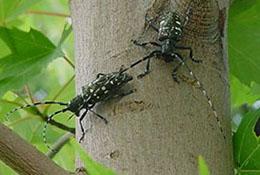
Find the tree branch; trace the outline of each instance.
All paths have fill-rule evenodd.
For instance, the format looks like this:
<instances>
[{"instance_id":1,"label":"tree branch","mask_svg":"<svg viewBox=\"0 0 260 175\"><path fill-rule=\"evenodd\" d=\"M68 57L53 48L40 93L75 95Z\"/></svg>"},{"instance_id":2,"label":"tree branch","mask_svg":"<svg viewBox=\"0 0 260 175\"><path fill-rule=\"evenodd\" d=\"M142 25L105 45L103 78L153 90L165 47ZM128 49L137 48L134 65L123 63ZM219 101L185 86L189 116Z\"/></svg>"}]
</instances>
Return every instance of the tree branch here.
<instances>
[{"instance_id":1,"label":"tree branch","mask_svg":"<svg viewBox=\"0 0 260 175\"><path fill-rule=\"evenodd\" d=\"M63 169L58 166L48 158L32 146L15 134L8 128L2 124L0 124L0 158L2 161L13 169L18 173L22 175L45 175L49 174L62 175L69 175L69 173Z\"/></svg>"},{"instance_id":2,"label":"tree branch","mask_svg":"<svg viewBox=\"0 0 260 175\"><path fill-rule=\"evenodd\" d=\"M66 133L58 139L56 143L52 146L53 150L49 150L46 154L46 156L50 157L48 158L53 158L61 149L70 139L70 138L74 136L75 135L69 132L68 132ZM54 150L56 151L53 151Z\"/></svg>"}]
</instances>

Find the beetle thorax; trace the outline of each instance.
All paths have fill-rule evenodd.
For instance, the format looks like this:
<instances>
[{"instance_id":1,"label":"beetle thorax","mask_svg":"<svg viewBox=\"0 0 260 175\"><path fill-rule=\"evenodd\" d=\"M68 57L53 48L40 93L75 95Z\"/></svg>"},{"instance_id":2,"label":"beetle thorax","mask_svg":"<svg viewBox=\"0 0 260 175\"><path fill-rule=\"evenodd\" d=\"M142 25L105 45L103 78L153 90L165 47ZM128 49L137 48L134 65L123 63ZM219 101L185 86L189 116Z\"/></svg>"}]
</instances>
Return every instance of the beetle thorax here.
<instances>
[{"instance_id":1,"label":"beetle thorax","mask_svg":"<svg viewBox=\"0 0 260 175\"><path fill-rule=\"evenodd\" d=\"M179 41L182 34L182 24L179 15L173 12L170 12L160 23L158 38L161 42L162 41L166 39L170 39L174 40Z\"/></svg>"}]
</instances>

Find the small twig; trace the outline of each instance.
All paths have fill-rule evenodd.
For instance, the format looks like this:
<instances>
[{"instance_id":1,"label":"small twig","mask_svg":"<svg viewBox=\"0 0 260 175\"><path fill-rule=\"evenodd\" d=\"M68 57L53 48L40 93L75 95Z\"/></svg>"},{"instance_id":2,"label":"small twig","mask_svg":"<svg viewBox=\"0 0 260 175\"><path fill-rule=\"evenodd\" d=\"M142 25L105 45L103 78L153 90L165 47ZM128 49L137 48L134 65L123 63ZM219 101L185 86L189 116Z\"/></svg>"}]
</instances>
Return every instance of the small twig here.
<instances>
[{"instance_id":1,"label":"small twig","mask_svg":"<svg viewBox=\"0 0 260 175\"><path fill-rule=\"evenodd\" d=\"M64 55L63 57L66 62L74 69L75 69L75 66L72 62L68 57Z\"/></svg>"},{"instance_id":2,"label":"small twig","mask_svg":"<svg viewBox=\"0 0 260 175\"><path fill-rule=\"evenodd\" d=\"M75 128L72 128L62 124L53 120L52 119L49 123L52 125L57 127L65 131L70 132L73 134L75 134ZM30 112L31 114L38 115L42 120L47 121L48 118L37 109L37 111L35 112ZM7 103L13 104L17 106L21 106L21 104L15 102L2 99L0 101ZM25 119L26 118L22 119L25 120ZM14 124L9 124L12 125Z\"/></svg>"},{"instance_id":3,"label":"small twig","mask_svg":"<svg viewBox=\"0 0 260 175\"><path fill-rule=\"evenodd\" d=\"M62 124L62 123L57 122L53 120L52 119L49 123L52 125L57 127L68 132L72 132L70 133L75 134L75 128L72 128ZM31 112L31 113L36 115L40 117L40 118L46 122L48 119L49 118L36 107L35 108L35 112ZM29 103L27 101L17 94L19 97L23 99L23 101L25 101L28 105Z\"/></svg>"},{"instance_id":4,"label":"small twig","mask_svg":"<svg viewBox=\"0 0 260 175\"><path fill-rule=\"evenodd\" d=\"M74 80L75 76L74 74L64 85L57 93L53 98L52 101L55 101L60 95L68 86L73 80ZM46 113L50 107L50 105L47 105L47 106L44 111L43 113Z\"/></svg>"},{"instance_id":5,"label":"small twig","mask_svg":"<svg viewBox=\"0 0 260 175\"><path fill-rule=\"evenodd\" d=\"M49 121L49 125L50 124L59 128L65 131L69 132L73 134L75 134L75 128L69 127L65 125L54 120L50 120L52 121ZM27 117L17 120L16 121L9 124L8 125L8 126L12 126L24 121L31 119L33 118L31 117ZM46 121L49 119L42 114L42 116L40 115L37 116L41 117L39 119Z\"/></svg>"},{"instance_id":6,"label":"small twig","mask_svg":"<svg viewBox=\"0 0 260 175\"><path fill-rule=\"evenodd\" d=\"M36 10L28 10L27 13L31 14L44 15L49 16L64 17L70 17L70 15L61 13L51 12Z\"/></svg>"},{"instance_id":7,"label":"small twig","mask_svg":"<svg viewBox=\"0 0 260 175\"><path fill-rule=\"evenodd\" d=\"M49 123L50 124L59 128L65 131L69 132L73 134L75 134L75 128L72 128L65 125L54 120L50 120ZM40 118L46 122L48 121L48 116L45 115L41 113L36 113L36 116L37 114Z\"/></svg>"},{"instance_id":8,"label":"small twig","mask_svg":"<svg viewBox=\"0 0 260 175\"><path fill-rule=\"evenodd\" d=\"M75 135L69 132L66 133L57 140L52 147L53 149L53 150L50 150L46 153L46 157L47 156L52 159L61 149L70 139L71 137L75 137L73 136ZM53 151L54 149L55 151Z\"/></svg>"},{"instance_id":9,"label":"small twig","mask_svg":"<svg viewBox=\"0 0 260 175\"><path fill-rule=\"evenodd\" d=\"M28 85L24 85L26 86L24 87L26 92L30 99L33 104L35 101L32 95L32 93Z\"/></svg>"},{"instance_id":10,"label":"small twig","mask_svg":"<svg viewBox=\"0 0 260 175\"><path fill-rule=\"evenodd\" d=\"M52 121L49 121L49 125L50 124L59 128L65 131L70 132L70 133L75 134L75 128L72 128L65 125L54 120L50 120ZM47 119L49 118L45 117L45 121L49 120Z\"/></svg>"}]
</instances>

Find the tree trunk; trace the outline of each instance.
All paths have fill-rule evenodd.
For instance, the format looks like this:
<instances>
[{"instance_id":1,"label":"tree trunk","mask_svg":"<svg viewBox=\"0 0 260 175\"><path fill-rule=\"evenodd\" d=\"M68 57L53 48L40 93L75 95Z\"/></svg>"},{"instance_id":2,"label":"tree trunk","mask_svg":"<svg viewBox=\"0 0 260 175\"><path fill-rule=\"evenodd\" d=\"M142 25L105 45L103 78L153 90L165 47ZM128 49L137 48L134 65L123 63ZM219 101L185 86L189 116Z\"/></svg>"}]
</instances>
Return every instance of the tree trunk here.
<instances>
[{"instance_id":1,"label":"tree trunk","mask_svg":"<svg viewBox=\"0 0 260 175\"><path fill-rule=\"evenodd\" d=\"M194 0L191 4L192 14L186 26L184 37L180 44L193 47L195 57L203 60L203 64L195 64L189 60L187 63L202 83L209 94L219 116L227 138L224 140L212 111L201 91L190 83L182 82L178 84L173 80L171 75L173 64L167 64L163 61L156 59L152 59L152 72L142 79L134 79L131 83L131 87L135 88L137 92L119 100L114 100L98 105L94 110L106 117L110 123L106 125L90 113L85 119L85 128L92 127L82 144L92 157L97 161L115 170L118 174L143 175L161 174L166 175L186 175L197 174L197 159L200 154L206 159L210 170L213 175L232 175L233 167L230 122L230 110L227 62L225 18L228 6L228 1L220 0L218 4L213 0ZM144 16L154 17L170 9L174 9L183 14L188 7L189 1L179 0L133 0L129 1L121 0L72 0L71 7L75 39L77 89L80 93L80 87L93 80L98 73L107 73L119 70L121 65L127 66L150 51L135 46L131 43L131 39L138 39L144 41L156 40L156 33L150 29L144 33L145 25ZM141 64L128 72L135 76L144 71L145 64ZM187 70L183 66L178 73L189 77ZM77 136L82 134L78 129ZM186 52L181 53L186 56Z\"/></svg>"}]
</instances>

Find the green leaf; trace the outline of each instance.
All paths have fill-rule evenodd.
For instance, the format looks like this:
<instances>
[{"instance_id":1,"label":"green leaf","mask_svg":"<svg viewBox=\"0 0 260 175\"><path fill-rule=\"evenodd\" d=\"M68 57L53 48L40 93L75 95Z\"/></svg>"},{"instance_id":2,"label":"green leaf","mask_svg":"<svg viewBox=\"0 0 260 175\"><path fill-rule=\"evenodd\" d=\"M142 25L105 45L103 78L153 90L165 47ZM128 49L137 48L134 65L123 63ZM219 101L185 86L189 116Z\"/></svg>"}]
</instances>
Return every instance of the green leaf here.
<instances>
[{"instance_id":1,"label":"green leaf","mask_svg":"<svg viewBox=\"0 0 260 175\"><path fill-rule=\"evenodd\" d=\"M86 167L84 167L89 175L113 175L117 174L115 173L111 170L98 163L94 161L89 157L85 151L75 139L71 139L72 145L73 143L74 148L79 156L81 160L85 166Z\"/></svg>"},{"instance_id":2,"label":"green leaf","mask_svg":"<svg viewBox=\"0 0 260 175\"><path fill-rule=\"evenodd\" d=\"M205 160L204 160L202 156L199 156L198 159L198 163L199 167L198 165L199 171L199 175L210 175L210 173L208 169L208 167Z\"/></svg>"},{"instance_id":3,"label":"green leaf","mask_svg":"<svg viewBox=\"0 0 260 175\"><path fill-rule=\"evenodd\" d=\"M252 111L246 114L246 115L243 119L237 131L234 136L234 154L236 165L237 170L240 175L248 175L246 174L255 175L259 175L260 173L260 138L255 135L254 129L257 121L260 117L260 109L256 111Z\"/></svg>"},{"instance_id":4,"label":"green leaf","mask_svg":"<svg viewBox=\"0 0 260 175\"><path fill-rule=\"evenodd\" d=\"M256 0L249 0L251 1L245 0L233 0L232 5L232 14L233 14L237 15L245 12L249 9L253 7L256 3Z\"/></svg>"},{"instance_id":5,"label":"green leaf","mask_svg":"<svg viewBox=\"0 0 260 175\"><path fill-rule=\"evenodd\" d=\"M246 103L251 105L257 100L260 98L260 88L258 84L254 83L252 83L251 87L249 87L239 81L236 77L231 75L230 78L231 92L231 97L232 105L235 106L241 106L241 105Z\"/></svg>"},{"instance_id":6,"label":"green leaf","mask_svg":"<svg viewBox=\"0 0 260 175\"><path fill-rule=\"evenodd\" d=\"M260 84L260 75L259 77L260 67L259 65L260 61L260 51L259 47L260 43L260 30L259 32L260 24L260 1L253 0L247 1L249 0L235 0L230 9L229 17L229 21L228 31L230 67L231 74L237 77L240 81L250 87L251 82L255 82Z\"/></svg>"},{"instance_id":7,"label":"green leaf","mask_svg":"<svg viewBox=\"0 0 260 175\"><path fill-rule=\"evenodd\" d=\"M28 32L25 32L15 28L13 29L9 29L4 27L0 27L0 38L4 41L11 51L12 53L0 59L0 96L8 90L13 89L18 89L23 85L30 80L34 78L44 70L47 66L49 62L56 58L64 55L61 50L60 43L57 47L45 36L40 32L36 30L32 29ZM62 37L63 42L69 34L71 30L64 30Z\"/></svg>"},{"instance_id":8,"label":"green leaf","mask_svg":"<svg viewBox=\"0 0 260 175\"><path fill-rule=\"evenodd\" d=\"M18 16L23 13L27 10L33 5L41 1L39 0L0 0L0 26L5 26L13 20Z\"/></svg>"}]
</instances>

